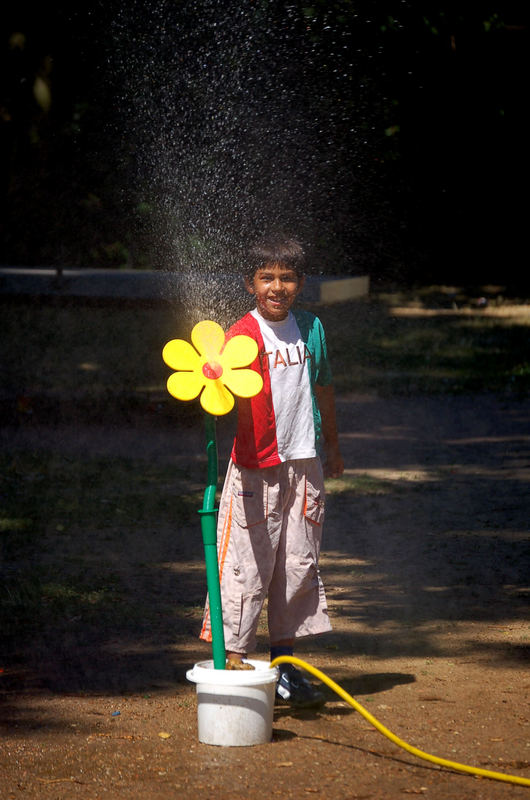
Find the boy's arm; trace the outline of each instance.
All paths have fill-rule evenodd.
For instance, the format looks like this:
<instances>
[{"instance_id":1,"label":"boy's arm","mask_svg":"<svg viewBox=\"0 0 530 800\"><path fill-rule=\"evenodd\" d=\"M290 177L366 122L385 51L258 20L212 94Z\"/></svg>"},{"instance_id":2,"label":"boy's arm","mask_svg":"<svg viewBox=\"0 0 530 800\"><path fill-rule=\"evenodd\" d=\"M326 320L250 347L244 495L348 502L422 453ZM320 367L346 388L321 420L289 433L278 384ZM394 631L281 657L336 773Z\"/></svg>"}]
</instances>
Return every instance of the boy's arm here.
<instances>
[{"instance_id":1,"label":"boy's arm","mask_svg":"<svg viewBox=\"0 0 530 800\"><path fill-rule=\"evenodd\" d=\"M341 476L344 470L344 463L339 446L336 419L336 414L334 390L332 385L321 386L315 383L315 391L322 421L322 431L324 439L324 448L326 456L326 460L324 466L324 472L325 476L335 478Z\"/></svg>"}]
</instances>

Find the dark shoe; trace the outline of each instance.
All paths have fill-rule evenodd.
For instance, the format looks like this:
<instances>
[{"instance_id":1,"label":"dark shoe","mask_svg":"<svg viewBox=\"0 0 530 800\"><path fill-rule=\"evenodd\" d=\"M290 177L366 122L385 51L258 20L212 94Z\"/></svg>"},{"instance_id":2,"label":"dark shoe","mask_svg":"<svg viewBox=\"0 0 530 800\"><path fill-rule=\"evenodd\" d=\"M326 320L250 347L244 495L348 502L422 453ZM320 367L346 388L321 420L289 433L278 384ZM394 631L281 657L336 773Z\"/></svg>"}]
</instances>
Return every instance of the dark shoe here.
<instances>
[{"instance_id":1,"label":"dark shoe","mask_svg":"<svg viewBox=\"0 0 530 800\"><path fill-rule=\"evenodd\" d=\"M325 696L309 682L296 667L290 664L281 664L279 667L280 675L276 687L276 697L285 701L297 708L311 708L323 706L325 702Z\"/></svg>"}]
</instances>

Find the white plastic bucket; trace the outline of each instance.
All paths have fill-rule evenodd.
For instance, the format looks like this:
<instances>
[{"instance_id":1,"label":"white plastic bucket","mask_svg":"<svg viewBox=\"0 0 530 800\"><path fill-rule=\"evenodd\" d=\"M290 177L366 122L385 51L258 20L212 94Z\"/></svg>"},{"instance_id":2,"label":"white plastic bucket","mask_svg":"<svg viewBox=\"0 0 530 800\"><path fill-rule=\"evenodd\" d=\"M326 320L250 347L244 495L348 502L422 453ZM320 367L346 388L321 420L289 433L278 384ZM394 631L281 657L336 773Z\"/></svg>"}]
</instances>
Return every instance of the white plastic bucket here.
<instances>
[{"instance_id":1,"label":"white plastic bucket","mask_svg":"<svg viewBox=\"0 0 530 800\"><path fill-rule=\"evenodd\" d=\"M211 745L230 746L247 746L271 742L276 683L278 676L278 669L271 668L268 661L248 660L255 670L224 670L214 669L212 661L198 662L192 669L187 671L186 678L197 685L198 717L198 737L200 742Z\"/></svg>"}]
</instances>

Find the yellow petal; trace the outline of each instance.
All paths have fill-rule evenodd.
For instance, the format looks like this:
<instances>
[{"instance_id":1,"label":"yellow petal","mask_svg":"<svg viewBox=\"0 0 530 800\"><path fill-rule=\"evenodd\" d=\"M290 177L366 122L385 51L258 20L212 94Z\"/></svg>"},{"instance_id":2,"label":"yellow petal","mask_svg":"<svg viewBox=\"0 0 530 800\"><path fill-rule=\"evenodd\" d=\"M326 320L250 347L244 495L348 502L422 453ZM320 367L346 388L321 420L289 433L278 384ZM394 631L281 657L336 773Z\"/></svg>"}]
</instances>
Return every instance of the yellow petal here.
<instances>
[{"instance_id":1,"label":"yellow petal","mask_svg":"<svg viewBox=\"0 0 530 800\"><path fill-rule=\"evenodd\" d=\"M190 343L181 339L175 339L168 342L165 346L162 352L162 356L165 363L174 370L192 370L197 368L200 358L196 350L192 347Z\"/></svg>"},{"instance_id":2,"label":"yellow petal","mask_svg":"<svg viewBox=\"0 0 530 800\"><path fill-rule=\"evenodd\" d=\"M211 359L215 360L219 360L219 355L225 341L225 335L221 326L217 323L209 320L205 320L196 324L193 329L191 335L192 342L202 356L208 361Z\"/></svg>"},{"instance_id":3,"label":"yellow petal","mask_svg":"<svg viewBox=\"0 0 530 800\"><path fill-rule=\"evenodd\" d=\"M198 396L206 380L201 373L193 372L176 372L171 375L167 382L167 389L170 394L180 400L191 400Z\"/></svg>"},{"instance_id":4,"label":"yellow petal","mask_svg":"<svg viewBox=\"0 0 530 800\"><path fill-rule=\"evenodd\" d=\"M205 388L201 395L200 401L204 410L215 416L220 416L226 414L231 411L234 405L234 396L224 386L221 380L207 380Z\"/></svg>"},{"instance_id":5,"label":"yellow petal","mask_svg":"<svg viewBox=\"0 0 530 800\"><path fill-rule=\"evenodd\" d=\"M258 346L256 341L250 337L245 335L236 335L227 342L222 355L223 362L228 366L233 368L246 366L252 363L258 354Z\"/></svg>"},{"instance_id":6,"label":"yellow petal","mask_svg":"<svg viewBox=\"0 0 530 800\"><path fill-rule=\"evenodd\" d=\"M229 370L223 377L226 385L233 393L239 396L248 398L257 395L263 387L263 381L261 375L255 371L250 369Z\"/></svg>"}]
</instances>

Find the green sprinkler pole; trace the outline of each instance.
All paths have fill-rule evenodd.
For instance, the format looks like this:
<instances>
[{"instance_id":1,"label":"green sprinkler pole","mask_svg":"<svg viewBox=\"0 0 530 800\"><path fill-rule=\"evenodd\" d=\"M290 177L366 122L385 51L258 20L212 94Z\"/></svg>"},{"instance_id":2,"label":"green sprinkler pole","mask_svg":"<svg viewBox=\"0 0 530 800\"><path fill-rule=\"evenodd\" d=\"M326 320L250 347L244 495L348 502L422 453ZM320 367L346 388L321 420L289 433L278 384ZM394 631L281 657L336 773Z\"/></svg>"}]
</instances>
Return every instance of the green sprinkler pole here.
<instances>
[{"instance_id":1,"label":"green sprinkler pole","mask_svg":"<svg viewBox=\"0 0 530 800\"><path fill-rule=\"evenodd\" d=\"M226 657L222 613L217 548L217 510L215 506L215 499L218 477L218 461L216 437L215 417L206 412L205 419L207 456L208 460L207 485L204 493L203 506L199 513L201 517L201 528L205 554L206 572L212 636L212 645L214 669L225 669Z\"/></svg>"}]
</instances>

